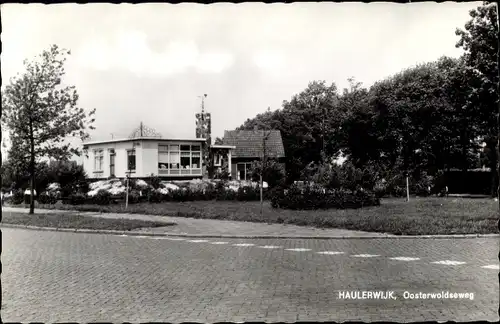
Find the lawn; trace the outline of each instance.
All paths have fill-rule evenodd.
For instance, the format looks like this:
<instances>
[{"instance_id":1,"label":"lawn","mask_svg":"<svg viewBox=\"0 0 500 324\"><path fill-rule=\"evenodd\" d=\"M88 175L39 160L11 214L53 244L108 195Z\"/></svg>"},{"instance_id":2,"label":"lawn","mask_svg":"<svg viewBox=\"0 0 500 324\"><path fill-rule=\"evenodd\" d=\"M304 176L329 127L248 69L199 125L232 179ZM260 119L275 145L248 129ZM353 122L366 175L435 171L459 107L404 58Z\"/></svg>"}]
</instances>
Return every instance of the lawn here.
<instances>
[{"instance_id":1,"label":"lawn","mask_svg":"<svg viewBox=\"0 0 500 324\"><path fill-rule=\"evenodd\" d=\"M50 213L46 214L38 213L30 216L28 213L16 213L6 212L2 214L2 223L6 224L10 224L34 226L58 228L90 229L97 230L111 230L128 231L141 228L147 228L176 225L174 223L168 222L157 222L136 220L124 219L112 219L93 217L67 213Z\"/></svg>"},{"instance_id":2,"label":"lawn","mask_svg":"<svg viewBox=\"0 0 500 324\"><path fill-rule=\"evenodd\" d=\"M180 203L170 202L153 204L143 203L131 205L126 210L124 205L113 205L105 206L85 205L77 206L63 205L50 208L123 213L132 213L186 217L242 221L280 223L319 227L320 228L337 228L375 232L382 232L400 235L464 234L483 234L498 233L498 203L491 199L433 198L412 198L409 203L402 199L383 199L380 206L359 209L335 210L298 211L273 209L268 202L264 202L263 212L260 216L260 202L214 201L200 201ZM50 206L39 206L45 208Z\"/></svg>"}]
</instances>

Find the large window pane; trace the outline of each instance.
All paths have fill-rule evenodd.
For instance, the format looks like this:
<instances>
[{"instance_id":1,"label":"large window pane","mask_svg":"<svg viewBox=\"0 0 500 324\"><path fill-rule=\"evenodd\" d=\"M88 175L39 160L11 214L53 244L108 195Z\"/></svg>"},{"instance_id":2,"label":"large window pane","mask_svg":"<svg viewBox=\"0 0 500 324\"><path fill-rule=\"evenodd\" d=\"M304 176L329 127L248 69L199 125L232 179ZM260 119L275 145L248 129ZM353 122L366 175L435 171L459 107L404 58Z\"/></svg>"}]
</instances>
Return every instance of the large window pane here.
<instances>
[{"instance_id":1,"label":"large window pane","mask_svg":"<svg viewBox=\"0 0 500 324\"><path fill-rule=\"evenodd\" d=\"M184 169L190 169L190 153L188 152L181 152L181 156L180 160L181 168Z\"/></svg>"},{"instance_id":2,"label":"large window pane","mask_svg":"<svg viewBox=\"0 0 500 324\"><path fill-rule=\"evenodd\" d=\"M193 154L192 159L192 168L194 169L201 168L201 163L200 165L201 158L198 156L194 156Z\"/></svg>"},{"instance_id":3,"label":"large window pane","mask_svg":"<svg viewBox=\"0 0 500 324\"><path fill-rule=\"evenodd\" d=\"M170 145L170 151L179 151L179 145Z\"/></svg>"},{"instance_id":4,"label":"large window pane","mask_svg":"<svg viewBox=\"0 0 500 324\"><path fill-rule=\"evenodd\" d=\"M179 168L180 158L180 154L177 152L170 152L170 168L173 169L177 169Z\"/></svg>"},{"instance_id":5,"label":"large window pane","mask_svg":"<svg viewBox=\"0 0 500 324\"><path fill-rule=\"evenodd\" d=\"M180 148L181 151L190 151L190 145L181 145Z\"/></svg>"},{"instance_id":6,"label":"large window pane","mask_svg":"<svg viewBox=\"0 0 500 324\"><path fill-rule=\"evenodd\" d=\"M191 150L193 151L197 151L197 152L201 151L201 146L199 145L193 145L192 147L191 145Z\"/></svg>"},{"instance_id":7,"label":"large window pane","mask_svg":"<svg viewBox=\"0 0 500 324\"><path fill-rule=\"evenodd\" d=\"M243 163L238 163L237 166L237 180L245 180L245 175L246 171L245 164Z\"/></svg>"},{"instance_id":8,"label":"large window pane","mask_svg":"<svg viewBox=\"0 0 500 324\"><path fill-rule=\"evenodd\" d=\"M168 169L169 159L168 153L159 153L158 158L158 168L161 169Z\"/></svg>"},{"instance_id":9,"label":"large window pane","mask_svg":"<svg viewBox=\"0 0 500 324\"><path fill-rule=\"evenodd\" d=\"M136 170L136 161L135 150L130 150L132 151L127 151L127 164L128 170L132 171Z\"/></svg>"},{"instance_id":10,"label":"large window pane","mask_svg":"<svg viewBox=\"0 0 500 324\"><path fill-rule=\"evenodd\" d=\"M168 152L168 145L159 145L158 149L160 153L161 152Z\"/></svg>"},{"instance_id":11,"label":"large window pane","mask_svg":"<svg viewBox=\"0 0 500 324\"><path fill-rule=\"evenodd\" d=\"M102 171L103 165L103 150L95 150L94 153L95 154L94 161L94 171Z\"/></svg>"}]
</instances>

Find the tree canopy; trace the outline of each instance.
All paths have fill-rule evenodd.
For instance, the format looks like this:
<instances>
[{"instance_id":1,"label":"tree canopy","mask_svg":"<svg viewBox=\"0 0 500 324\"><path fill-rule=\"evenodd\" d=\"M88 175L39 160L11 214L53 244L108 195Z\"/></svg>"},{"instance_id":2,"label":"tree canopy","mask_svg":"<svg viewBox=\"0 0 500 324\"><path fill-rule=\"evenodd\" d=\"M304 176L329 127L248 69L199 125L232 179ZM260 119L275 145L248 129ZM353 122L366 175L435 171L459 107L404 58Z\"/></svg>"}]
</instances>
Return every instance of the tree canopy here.
<instances>
[{"instance_id":1,"label":"tree canopy","mask_svg":"<svg viewBox=\"0 0 500 324\"><path fill-rule=\"evenodd\" d=\"M67 55L71 55L69 50L60 49L57 45L53 45L47 50L43 51L41 55L32 61L24 60L25 71L11 79L9 83L2 92L2 126L6 127L9 131L13 149L9 158L14 165L27 166L31 179L31 193L32 199L35 180L36 163L42 158L53 158L59 160L66 160L73 154L80 154L80 148L72 146L68 139L73 138L79 138L83 141L89 136L87 130L92 129L94 110L88 113L82 108L77 105L79 96L74 86L65 86L62 79L65 74L64 65ZM33 198L30 205L30 213L34 213L34 203Z\"/></svg>"}]
</instances>

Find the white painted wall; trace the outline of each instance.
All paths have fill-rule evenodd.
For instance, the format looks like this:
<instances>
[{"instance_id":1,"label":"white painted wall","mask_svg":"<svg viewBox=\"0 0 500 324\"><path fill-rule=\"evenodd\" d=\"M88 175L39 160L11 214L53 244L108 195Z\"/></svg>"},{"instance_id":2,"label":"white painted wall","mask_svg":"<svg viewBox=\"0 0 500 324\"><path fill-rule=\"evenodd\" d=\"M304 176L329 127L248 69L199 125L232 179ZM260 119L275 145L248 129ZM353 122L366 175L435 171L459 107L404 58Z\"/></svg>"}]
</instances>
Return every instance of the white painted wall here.
<instances>
[{"instance_id":1,"label":"white painted wall","mask_svg":"<svg viewBox=\"0 0 500 324\"><path fill-rule=\"evenodd\" d=\"M148 141L139 140L137 141L120 142L99 144L88 144L88 157L83 156L83 165L88 178L106 178L110 176L110 154L109 149L115 149L115 176L122 178L126 176L127 162L127 150L135 147L136 153L136 172L131 174L131 177L148 177L152 175L158 175L158 144L167 145L171 144L178 145L201 145L200 142L167 140L155 141L148 140ZM94 149L104 149L103 173L94 173ZM200 155L203 156L203 150Z\"/></svg>"},{"instance_id":2,"label":"white painted wall","mask_svg":"<svg viewBox=\"0 0 500 324\"><path fill-rule=\"evenodd\" d=\"M127 169L127 150L133 148L134 143L140 146L135 146L136 154L136 172L131 175L133 177L142 177L141 172L142 164L141 160L142 154L142 144L139 142L131 142L106 143L104 144L93 144L88 146L88 157L84 157L83 162L84 168L89 178L106 178L110 176L110 153L109 149L115 149L115 175L118 177L125 177ZM95 155L93 150L104 149L103 173L94 173L94 161Z\"/></svg>"},{"instance_id":3,"label":"white painted wall","mask_svg":"<svg viewBox=\"0 0 500 324\"><path fill-rule=\"evenodd\" d=\"M158 146L160 142L152 141L144 141L141 143L142 147L142 172L145 177L152 175L158 175Z\"/></svg>"}]
</instances>

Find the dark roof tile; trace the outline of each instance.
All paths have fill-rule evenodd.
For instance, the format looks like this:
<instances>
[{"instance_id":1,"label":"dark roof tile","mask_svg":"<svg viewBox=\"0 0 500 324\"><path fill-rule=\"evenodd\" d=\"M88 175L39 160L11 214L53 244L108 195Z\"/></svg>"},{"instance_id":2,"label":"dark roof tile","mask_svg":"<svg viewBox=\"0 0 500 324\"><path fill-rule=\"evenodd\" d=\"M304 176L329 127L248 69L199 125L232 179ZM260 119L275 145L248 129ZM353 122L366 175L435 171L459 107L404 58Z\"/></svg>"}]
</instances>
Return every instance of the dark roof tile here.
<instances>
[{"instance_id":1,"label":"dark roof tile","mask_svg":"<svg viewBox=\"0 0 500 324\"><path fill-rule=\"evenodd\" d=\"M285 157L285 153L281 134L279 130L273 130L269 131L261 130L242 130L240 131L225 131L223 141L224 145L232 145L237 147L233 152L232 156L236 158L240 157L251 158L256 158L261 156L263 151L263 140L264 136L269 135L266 141L266 156L277 158Z\"/></svg>"}]
</instances>

